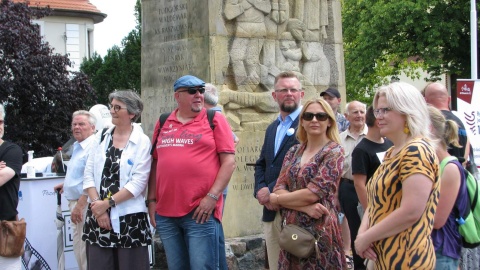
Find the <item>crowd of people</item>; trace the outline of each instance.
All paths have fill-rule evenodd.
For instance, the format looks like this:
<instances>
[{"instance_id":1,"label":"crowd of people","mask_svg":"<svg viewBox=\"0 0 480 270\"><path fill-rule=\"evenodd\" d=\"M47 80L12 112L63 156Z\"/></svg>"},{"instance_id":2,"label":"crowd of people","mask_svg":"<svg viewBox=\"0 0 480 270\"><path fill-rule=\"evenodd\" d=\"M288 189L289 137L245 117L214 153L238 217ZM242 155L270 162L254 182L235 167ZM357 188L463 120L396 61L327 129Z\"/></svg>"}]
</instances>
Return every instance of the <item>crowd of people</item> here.
<instances>
[{"instance_id":1,"label":"crowd of people","mask_svg":"<svg viewBox=\"0 0 480 270\"><path fill-rule=\"evenodd\" d=\"M254 183L254 197L263 208L262 224L270 269L458 269L465 253L454 212L466 209L465 167L471 148L462 122L450 112L448 91L441 83L431 83L421 91L408 83L396 82L378 88L370 106L358 101L347 102L344 114L340 114L341 94L331 86L318 97L301 103L304 93L301 81L294 72L282 72L275 79L272 96L279 108L279 116L267 127L259 158L255 164ZM133 90L113 91L108 97L113 126L95 133L96 116L82 109L73 113L71 127L75 143L64 181L53 188L62 192L70 205L73 238L73 248L79 269L149 269L148 245L152 243L151 226L156 229L163 244L169 269L228 269L226 258L222 219L228 184L235 168L235 146L239 141L218 106L218 93L215 87L194 76L184 75L173 84L173 95L177 103L177 109L157 121L151 141L137 122L143 110L143 101ZM22 158L22 150L13 143L3 141L5 110L0 103L0 220L16 220ZM298 257L279 246L282 229L289 224L297 225L315 237L315 251L305 257ZM0 257L0 269L20 269L20 258Z\"/></svg>"}]
</instances>

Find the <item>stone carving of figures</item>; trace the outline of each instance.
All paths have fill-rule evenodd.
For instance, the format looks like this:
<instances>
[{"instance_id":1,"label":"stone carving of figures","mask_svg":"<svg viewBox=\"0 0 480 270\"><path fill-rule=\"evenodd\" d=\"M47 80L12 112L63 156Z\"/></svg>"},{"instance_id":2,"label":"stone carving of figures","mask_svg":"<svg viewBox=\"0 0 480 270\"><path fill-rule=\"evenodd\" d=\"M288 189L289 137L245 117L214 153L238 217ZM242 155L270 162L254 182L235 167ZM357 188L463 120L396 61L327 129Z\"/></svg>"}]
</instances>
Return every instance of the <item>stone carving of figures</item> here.
<instances>
[{"instance_id":1,"label":"stone carving of figures","mask_svg":"<svg viewBox=\"0 0 480 270\"><path fill-rule=\"evenodd\" d=\"M294 18L298 19L306 24L307 29L312 31L319 30L320 35L324 39L328 38L327 37L326 27L328 26L328 4L327 0L295 0L294 11Z\"/></svg>"},{"instance_id":2,"label":"stone carving of figures","mask_svg":"<svg viewBox=\"0 0 480 270\"><path fill-rule=\"evenodd\" d=\"M227 0L225 4L224 11L225 17L229 20L236 19L236 30L232 45L230 52L230 59L237 87L239 91L244 91L253 92L260 82L260 55L266 34L265 16L269 14L271 10L271 4L270 0Z\"/></svg>"},{"instance_id":3,"label":"stone carving of figures","mask_svg":"<svg viewBox=\"0 0 480 270\"><path fill-rule=\"evenodd\" d=\"M289 71L300 72L300 61L302 58L302 52L301 48L297 44L290 32L284 32L281 36L279 43L280 50L283 57L279 62L280 68L282 71Z\"/></svg>"},{"instance_id":4,"label":"stone carving of figures","mask_svg":"<svg viewBox=\"0 0 480 270\"><path fill-rule=\"evenodd\" d=\"M271 16L272 20L278 24L284 23L288 18L287 10L288 0L272 0L272 9Z\"/></svg>"}]
</instances>

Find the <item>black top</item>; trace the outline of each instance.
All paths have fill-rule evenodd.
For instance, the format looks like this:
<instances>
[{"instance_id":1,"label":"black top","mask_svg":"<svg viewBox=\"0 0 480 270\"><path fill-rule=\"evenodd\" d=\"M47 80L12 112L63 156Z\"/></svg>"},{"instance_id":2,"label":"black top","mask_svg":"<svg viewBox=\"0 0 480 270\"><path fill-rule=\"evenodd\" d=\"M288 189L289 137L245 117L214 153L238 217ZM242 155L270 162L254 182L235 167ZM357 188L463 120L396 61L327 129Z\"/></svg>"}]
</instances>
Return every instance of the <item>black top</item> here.
<instances>
[{"instance_id":1,"label":"black top","mask_svg":"<svg viewBox=\"0 0 480 270\"><path fill-rule=\"evenodd\" d=\"M367 182L373 175L381 163L376 153L386 152L394 144L386 138L383 144L376 143L366 138L364 138L355 148L352 153L352 174L359 174L367 176Z\"/></svg>"},{"instance_id":2,"label":"black top","mask_svg":"<svg viewBox=\"0 0 480 270\"><path fill-rule=\"evenodd\" d=\"M0 187L0 220L7 220L12 221L16 219L17 212L18 198L18 194L20 183L20 175L22 167L23 160L23 156L21 148L17 145L10 142L4 141L0 146L0 161L4 161L8 167L15 171L15 175L13 177Z\"/></svg>"},{"instance_id":3,"label":"black top","mask_svg":"<svg viewBox=\"0 0 480 270\"><path fill-rule=\"evenodd\" d=\"M452 120L456 122L458 126L458 128L459 144L463 147L456 147L452 145L448 145L448 153L453 156L457 157L457 158L461 164L465 161L465 149L467 142L467 135L466 130L462 121L450 111L446 110L441 110L442 114L444 115L447 120Z\"/></svg>"}]
</instances>

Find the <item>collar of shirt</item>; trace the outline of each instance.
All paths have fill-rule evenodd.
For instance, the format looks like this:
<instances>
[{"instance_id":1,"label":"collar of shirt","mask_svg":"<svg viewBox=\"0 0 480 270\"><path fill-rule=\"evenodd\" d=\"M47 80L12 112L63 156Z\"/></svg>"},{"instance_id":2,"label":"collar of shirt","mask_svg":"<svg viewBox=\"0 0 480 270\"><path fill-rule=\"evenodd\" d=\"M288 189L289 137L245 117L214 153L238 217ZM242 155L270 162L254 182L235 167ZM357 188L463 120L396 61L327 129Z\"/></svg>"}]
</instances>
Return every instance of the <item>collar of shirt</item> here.
<instances>
[{"instance_id":1,"label":"collar of shirt","mask_svg":"<svg viewBox=\"0 0 480 270\"><path fill-rule=\"evenodd\" d=\"M302 106L299 106L296 110L285 117L285 120L282 121L281 115L278 116L279 125L277 126L277 130L275 140L275 144L274 148L275 154L277 153L282 142L286 134L288 129L290 128L292 124L299 115L301 110L302 110Z\"/></svg>"},{"instance_id":2,"label":"collar of shirt","mask_svg":"<svg viewBox=\"0 0 480 270\"><path fill-rule=\"evenodd\" d=\"M87 148L90 143L95 137L95 136L93 133L92 135L88 137L81 142L75 141L74 145L74 149L79 145L81 146L83 150ZM101 132L100 130L99 132Z\"/></svg>"}]
</instances>

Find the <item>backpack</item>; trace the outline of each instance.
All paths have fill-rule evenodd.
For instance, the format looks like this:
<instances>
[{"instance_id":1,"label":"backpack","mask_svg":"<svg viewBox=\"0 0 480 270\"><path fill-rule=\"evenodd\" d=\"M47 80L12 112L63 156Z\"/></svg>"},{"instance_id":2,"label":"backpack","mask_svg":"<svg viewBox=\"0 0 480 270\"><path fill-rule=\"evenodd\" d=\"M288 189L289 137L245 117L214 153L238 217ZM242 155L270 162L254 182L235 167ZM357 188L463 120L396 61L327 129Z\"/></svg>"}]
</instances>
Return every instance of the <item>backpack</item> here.
<instances>
[{"instance_id":1,"label":"backpack","mask_svg":"<svg viewBox=\"0 0 480 270\"><path fill-rule=\"evenodd\" d=\"M463 243L463 248L474 248L480 245L480 189L478 181L475 178L469 171L464 169L460 166L462 168L461 171L465 174L466 184L468 198L467 208L464 216L461 216L459 209L455 208L453 210L456 217L456 220L459 226L459 232L462 237ZM446 158L441 162L440 167L440 175L442 174L445 166L458 158L451 156Z\"/></svg>"},{"instance_id":2,"label":"backpack","mask_svg":"<svg viewBox=\"0 0 480 270\"><path fill-rule=\"evenodd\" d=\"M171 113L171 112L167 113L162 113L159 118L159 127L157 131L157 137L156 137L151 149L150 154L152 155L156 146L158 141L158 137L160 134L160 132L164 124ZM213 121L214 116L216 111L211 109L208 109L207 112L207 117L210 127L212 130L212 132L215 128L215 125Z\"/></svg>"}]
</instances>

